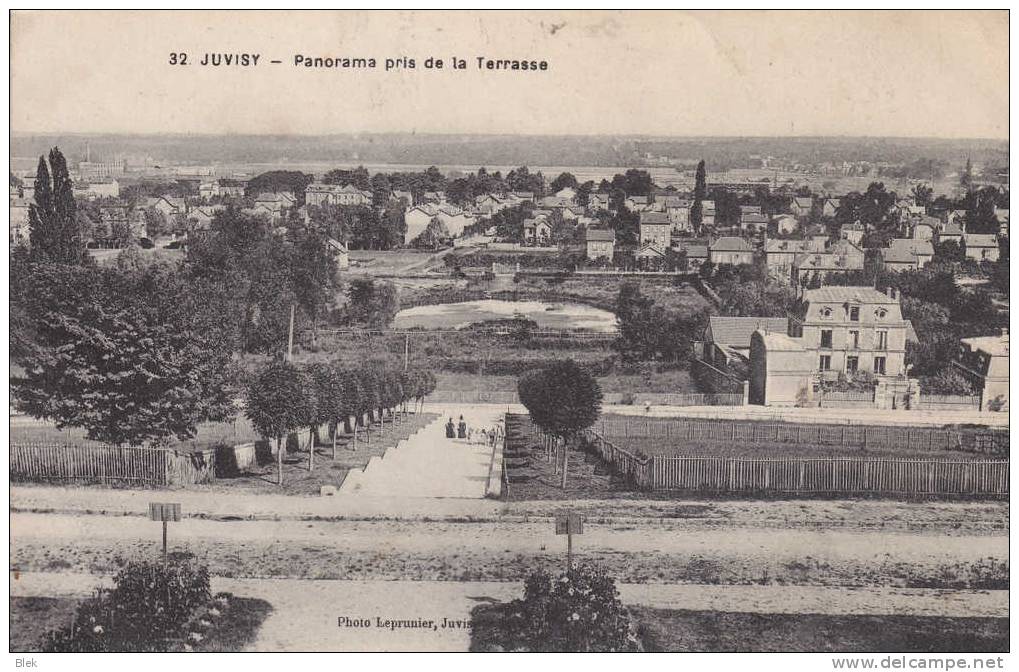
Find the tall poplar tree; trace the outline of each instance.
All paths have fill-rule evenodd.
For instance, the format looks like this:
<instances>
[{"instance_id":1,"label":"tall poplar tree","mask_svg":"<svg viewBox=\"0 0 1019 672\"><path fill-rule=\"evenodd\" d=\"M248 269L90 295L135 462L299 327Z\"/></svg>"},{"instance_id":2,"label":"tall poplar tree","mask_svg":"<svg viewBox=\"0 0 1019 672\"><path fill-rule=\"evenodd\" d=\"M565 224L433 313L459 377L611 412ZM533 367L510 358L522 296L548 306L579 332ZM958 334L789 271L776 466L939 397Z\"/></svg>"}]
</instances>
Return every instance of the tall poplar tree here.
<instances>
[{"instance_id":1,"label":"tall poplar tree","mask_svg":"<svg viewBox=\"0 0 1019 672\"><path fill-rule=\"evenodd\" d=\"M73 186L64 156L55 146L49 153L48 165L44 157L40 157L36 175L34 201L29 210L29 235L32 258L36 260L72 264L80 264L84 256L84 244L73 193Z\"/></svg>"},{"instance_id":2,"label":"tall poplar tree","mask_svg":"<svg viewBox=\"0 0 1019 672\"><path fill-rule=\"evenodd\" d=\"M701 229L703 218L703 209L702 202L706 196L706 186L705 163L702 159L697 166L695 176L695 184L693 198L693 202L690 214L691 225L694 231L699 234Z\"/></svg>"}]
</instances>

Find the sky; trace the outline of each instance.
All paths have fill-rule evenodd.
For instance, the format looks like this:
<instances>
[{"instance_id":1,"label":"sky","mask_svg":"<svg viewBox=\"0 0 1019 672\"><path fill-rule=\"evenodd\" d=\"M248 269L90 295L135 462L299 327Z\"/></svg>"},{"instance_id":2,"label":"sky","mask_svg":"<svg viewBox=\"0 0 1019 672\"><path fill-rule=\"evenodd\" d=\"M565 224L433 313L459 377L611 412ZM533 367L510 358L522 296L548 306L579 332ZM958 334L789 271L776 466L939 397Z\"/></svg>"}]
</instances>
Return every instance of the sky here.
<instances>
[{"instance_id":1,"label":"sky","mask_svg":"<svg viewBox=\"0 0 1019 672\"><path fill-rule=\"evenodd\" d=\"M1008 135L1008 11L785 12L781 11L679 12L540 11L498 12L191 12L16 11L12 17L11 130L15 132L254 134L318 134L373 132L710 136L888 136L1007 139ZM309 69L292 65L296 56L376 58L377 69ZM547 60L546 72L518 72L477 69L477 58ZM261 54L256 67L203 67L197 64L206 53ZM385 71L385 58L414 57L417 68ZM170 53L188 53L188 66L169 65ZM442 58L443 70L423 68L427 57ZM451 69L452 56L466 59L467 70Z\"/></svg>"}]
</instances>

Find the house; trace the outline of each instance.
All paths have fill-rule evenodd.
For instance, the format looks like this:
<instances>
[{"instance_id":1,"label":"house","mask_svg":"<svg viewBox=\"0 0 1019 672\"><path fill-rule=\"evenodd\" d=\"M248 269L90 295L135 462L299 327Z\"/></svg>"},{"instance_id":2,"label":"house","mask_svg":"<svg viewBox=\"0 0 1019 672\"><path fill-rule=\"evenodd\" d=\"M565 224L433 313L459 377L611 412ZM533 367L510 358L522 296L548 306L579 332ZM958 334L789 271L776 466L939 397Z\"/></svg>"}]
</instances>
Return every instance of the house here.
<instances>
[{"instance_id":1,"label":"house","mask_svg":"<svg viewBox=\"0 0 1019 672\"><path fill-rule=\"evenodd\" d=\"M648 196L634 196L628 196L624 202L626 208L634 212L639 212L648 209Z\"/></svg>"},{"instance_id":2,"label":"house","mask_svg":"<svg viewBox=\"0 0 1019 672\"><path fill-rule=\"evenodd\" d=\"M768 217L760 212L746 212L741 214L740 221L740 229L744 232L755 233L767 231L768 221Z\"/></svg>"},{"instance_id":3,"label":"house","mask_svg":"<svg viewBox=\"0 0 1019 672\"><path fill-rule=\"evenodd\" d=\"M144 209L153 209L159 211L169 221L178 218L186 217L188 210L186 200L183 198L166 196L161 196L148 199L145 203Z\"/></svg>"},{"instance_id":4,"label":"house","mask_svg":"<svg viewBox=\"0 0 1019 672\"><path fill-rule=\"evenodd\" d=\"M305 189L305 203L310 206L323 206L327 205L340 206L367 206L372 204L373 196L371 191L361 190L350 184L341 186L332 184L312 183Z\"/></svg>"},{"instance_id":5,"label":"house","mask_svg":"<svg viewBox=\"0 0 1019 672\"><path fill-rule=\"evenodd\" d=\"M571 204L576 202L576 198L577 194L576 190L570 187L565 187L554 194L556 198L568 200Z\"/></svg>"},{"instance_id":6,"label":"house","mask_svg":"<svg viewBox=\"0 0 1019 672\"><path fill-rule=\"evenodd\" d=\"M789 319L785 317L746 317L710 316L702 337L702 346L694 353L698 358L720 369L725 369L736 359L740 358L749 360L752 334L759 329L768 332L788 333Z\"/></svg>"},{"instance_id":7,"label":"house","mask_svg":"<svg viewBox=\"0 0 1019 672\"><path fill-rule=\"evenodd\" d=\"M889 243L889 247L882 251L882 256L889 270L904 270L900 268L889 267L886 253L891 252L890 257L894 260L892 264L903 264L909 256L913 257L914 264L913 268L921 268L931 261L934 253L932 244L929 240L907 239L892 239Z\"/></svg>"},{"instance_id":8,"label":"house","mask_svg":"<svg viewBox=\"0 0 1019 672\"><path fill-rule=\"evenodd\" d=\"M396 201L403 201L405 206L409 206L413 205L413 196L412 192L404 190L393 190L390 195L390 199Z\"/></svg>"},{"instance_id":9,"label":"house","mask_svg":"<svg viewBox=\"0 0 1019 672\"><path fill-rule=\"evenodd\" d=\"M762 206L758 205L741 205L740 210L741 218L743 215L754 214L759 215L763 214L762 210Z\"/></svg>"},{"instance_id":10,"label":"house","mask_svg":"<svg viewBox=\"0 0 1019 672\"><path fill-rule=\"evenodd\" d=\"M603 259L612 260L614 256L615 235L615 231L610 229L593 229L589 228L585 232L586 257L590 260Z\"/></svg>"},{"instance_id":11,"label":"house","mask_svg":"<svg viewBox=\"0 0 1019 672\"><path fill-rule=\"evenodd\" d=\"M225 210L225 206L221 205L215 205L211 206L202 206L194 208L189 212L187 220L190 228L194 229L205 230L209 229L213 220L218 212Z\"/></svg>"},{"instance_id":12,"label":"house","mask_svg":"<svg viewBox=\"0 0 1019 672\"><path fill-rule=\"evenodd\" d=\"M466 227L472 225L475 221L473 217L458 207L449 204L439 205L432 203L424 203L405 210L405 216L406 230L404 238L404 245L409 244L425 231L432 220L437 219L442 222L451 237L456 238L460 237Z\"/></svg>"},{"instance_id":13,"label":"house","mask_svg":"<svg viewBox=\"0 0 1019 672\"><path fill-rule=\"evenodd\" d=\"M994 215L999 224L999 232L1001 236L1008 237L1009 233L1009 209L995 208L994 211Z\"/></svg>"},{"instance_id":14,"label":"house","mask_svg":"<svg viewBox=\"0 0 1019 672\"><path fill-rule=\"evenodd\" d=\"M924 216L913 218L910 223L910 237L916 240L929 241L933 239L936 230L940 228L942 224L938 219L930 216L924 215Z\"/></svg>"},{"instance_id":15,"label":"house","mask_svg":"<svg viewBox=\"0 0 1019 672\"><path fill-rule=\"evenodd\" d=\"M574 201L568 198L556 196L547 196L538 200L538 204L541 208L552 209L562 209L569 208L574 206Z\"/></svg>"},{"instance_id":16,"label":"house","mask_svg":"<svg viewBox=\"0 0 1019 672\"><path fill-rule=\"evenodd\" d=\"M823 203L822 208L822 216L828 218L834 218L841 205L841 198L826 198Z\"/></svg>"},{"instance_id":17,"label":"house","mask_svg":"<svg viewBox=\"0 0 1019 672\"><path fill-rule=\"evenodd\" d=\"M715 226L716 206L714 200L702 200L702 225L709 226Z\"/></svg>"},{"instance_id":18,"label":"house","mask_svg":"<svg viewBox=\"0 0 1019 672\"><path fill-rule=\"evenodd\" d=\"M935 235L935 241L940 244L951 241L957 243L961 248L964 233L962 228L958 222L945 223Z\"/></svg>"},{"instance_id":19,"label":"house","mask_svg":"<svg viewBox=\"0 0 1019 672\"><path fill-rule=\"evenodd\" d=\"M963 238L966 257L976 261L996 261L999 259L1000 251L998 240L994 234L978 234L964 233Z\"/></svg>"},{"instance_id":20,"label":"house","mask_svg":"<svg viewBox=\"0 0 1019 672\"><path fill-rule=\"evenodd\" d=\"M634 255L636 260L644 267L659 268L664 262L666 258L665 248L661 248L655 241L649 241L645 243L642 243L639 249Z\"/></svg>"},{"instance_id":21,"label":"house","mask_svg":"<svg viewBox=\"0 0 1019 672\"><path fill-rule=\"evenodd\" d=\"M31 201L27 199L14 198L10 202L9 241L12 246L20 244L28 245L29 240L29 213Z\"/></svg>"},{"instance_id":22,"label":"house","mask_svg":"<svg viewBox=\"0 0 1019 672\"><path fill-rule=\"evenodd\" d=\"M550 241L552 232L550 223L544 218L531 218L523 220L523 228L524 244L528 245L543 246L547 245Z\"/></svg>"},{"instance_id":23,"label":"house","mask_svg":"<svg viewBox=\"0 0 1019 672\"><path fill-rule=\"evenodd\" d=\"M748 403L756 405L779 406L793 406L811 399L813 395L813 384L816 373L815 355L798 339L792 337L781 331L754 330L750 338Z\"/></svg>"},{"instance_id":24,"label":"house","mask_svg":"<svg viewBox=\"0 0 1019 672\"><path fill-rule=\"evenodd\" d=\"M446 193L443 191L428 191L423 193L422 197L422 201L426 203L443 204L446 202Z\"/></svg>"},{"instance_id":25,"label":"house","mask_svg":"<svg viewBox=\"0 0 1019 672\"><path fill-rule=\"evenodd\" d=\"M798 217L804 217L809 215L813 208L813 197L802 197L798 196L791 199L790 206L790 213Z\"/></svg>"},{"instance_id":26,"label":"house","mask_svg":"<svg viewBox=\"0 0 1019 672\"><path fill-rule=\"evenodd\" d=\"M75 197L92 200L100 198L119 198L120 194L120 185L118 181L114 179L97 180L81 183L75 183L73 187L73 193Z\"/></svg>"},{"instance_id":27,"label":"house","mask_svg":"<svg viewBox=\"0 0 1019 672\"><path fill-rule=\"evenodd\" d=\"M701 267L709 258L709 251L707 245L695 244L685 244L682 249L686 252L687 268L689 272L697 272Z\"/></svg>"},{"instance_id":28,"label":"house","mask_svg":"<svg viewBox=\"0 0 1019 672\"><path fill-rule=\"evenodd\" d=\"M236 198L243 197L244 193L244 185L235 180L225 179L203 182L199 186L199 196L204 200L209 200L214 197L221 197Z\"/></svg>"},{"instance_id":29,"label":"house","mask_svg":"<svg viewBox=\"0 0 1019 672\"><path fill-rule=\"evenodd\" d=\"M887 294L870 287L827 286L805 291L802 297L802 316L791 325L791 332L796 331L799 342L814 355L815 368L822 378L836 378L840 372L851 375L861 370L877 376L897 377L905 374L905 348L911 325L903 318L897 290L890 288Z\"/></svg>"},{"instance_id":30,"label":"house","mask_svg":"<svg viewBox=\"0 0 1019 672\"><path fill-rule=\"evenodd\" d=\"M475 206L479 212L487 216L494 215L500 211L513 206L514 204L510 199L494 194L483 194L475 198Z\"/></svg>"},{"instance_id":31,"label":"house","mask_svg":"<svg viewBox=\"0 0 1019 672\"><path fill-rule=\"evenodd\" d=\"M284 219L290 209L296 207L296 199L291 192L263 192L256 199L252 210L257 214L265 215L271 223L279 223Z\"/></svg>"},{"instance_id":32,"label":"house","mask_svg":"<svg viewBox=\"0 0 1019 672\"><path fill-rule=\"evenodd\" d=\"M944 217L944 223L949 224L954 223L963 226L966 219L967 211L960 209L953 209L945 212Z\"/></svg>"},{"instance_id":33,"label":"house","mask_svg":"<svg viewBox=\"0 0 1019 672\"><path fill-rule=\"evenodd\" d=\"M723 264L737 265L746 264L752 264L754 259L754 250L747 241L739 237L721 237L709 245L709 260L717 266Z\"/></svg>"},{"instance_id":34,"label":"house","mask_svg":"<svg viewBox=\"0 0 1019 672\"><path fill-rule=\"evenodd\" d=\"M593 213L602 210L609 211L609 202L610 198L608 194L598 193L591 193L588 198L588 210Z\"/></svg>"},{"instance_id":35,"label":"house","mask_svg":"<svg viewBox=\"0 0 1019 672\"><path fill-rule=\"evenodd\" d=\"M954 367L968 379L981 394L980 411L1008 411L1009 387L1009 335L1007 329L1003 329L1000 335L967 338L961 339L959 350L953 362Z\"/></svg>"},{"instance_id":36,"label":"house","mask_svg":"<svg viewBox=\"0 0 1019 672\"><path fill-rule=\"evenodd\" d=\"M517 191L508 193L508 198L519 203L527 202L534 203L535 201L535 195L533 192L525 191Z\"/></svg>"},{"instance_id":37,"label":"house","mask_svg":"<svg viewBox=\"0 0 1019 672\"><path fill-rule=\"evenodd\" d=\"M691 225L690 216L692 204L690 200L680 196L670 194L656 197L655 206L667 215L676 232L686 232L691 230Z\"/></svg>"},{"instance_id":38,"label":"house","mask_svg":"<svg viewBox=\"0 0 1019 672\"><path fill-rule=\"evenodd\" d=\"M858 220L852 223L841 226L840 234L842 238L859 247L862 245L862 240L865 233L865 229L861 222Z\"/></svg>"},{"instance_id":39,"label":"house","mask_svg":"<svg viewBox=\"0 0 1019 672\"><path fill-rule=\"evenodd\" d=\"M640 243L642 247L649 244L653 245L663 252L671 246L672 230L672 225L666 213L649 211L640 212Z\"/></svg>"},{"instance_id":40,"label":"house","mask_svg":"<svg viewBox=\"0 0 1019 672\"><path fill-rule=\"evenodd\" d=\"M333 256L336 262L338 270L345 270L349 269L349 251L347 245L329 236L326 242L327 249Z\"/></svg>"},{"instance_id":41,"label":"house","mask_svg":"<svg viewBox=\"0 0 1019 672\"><path fill-rule=\"evenodd\" d=\"M883 266L886 270L897 272L911 270L916 270L920 268L920 263L917 255L907 248L899 247L889 247L881 250L881 257Z\"/></svg>"},{"instance_id":42,"label":"house","mask_svg":"<svg viewBox=\"0 0 1019 672\"><path fill-rule=\"evenodd\" d=\"M775 216L772 220L775 226L776 233L782 235L789 235L796 231L799 226L799 222L795 216L786 214Z\"/></svg>"},{"instance_id":43,"label":"house","mask_svg":"<svg viewBox=\"0 0 1019 672\"><path fill-rule=\"evenodd\" d=\"M798 255L825 251L825 241L818 241L814 239L794 240L769 239L764 244L765 263L768 271L774 276L788 282L794 261Z\"/></svg>"},{"instance_id":44,"label":"house","mask_svg":"<svg viewBox=\"0 0 1019 672\"><path fill-rule=\"evenodd\" d=\"M862 249L847 240L840 240L831 244L823 251L806 253L797 256L794 260L791 272L791 281L794 286L800 286L811 281L823 281L828 274L844 274L850 271L860 270L864 267L865 255Z\"/></svg>"}]
</instances>

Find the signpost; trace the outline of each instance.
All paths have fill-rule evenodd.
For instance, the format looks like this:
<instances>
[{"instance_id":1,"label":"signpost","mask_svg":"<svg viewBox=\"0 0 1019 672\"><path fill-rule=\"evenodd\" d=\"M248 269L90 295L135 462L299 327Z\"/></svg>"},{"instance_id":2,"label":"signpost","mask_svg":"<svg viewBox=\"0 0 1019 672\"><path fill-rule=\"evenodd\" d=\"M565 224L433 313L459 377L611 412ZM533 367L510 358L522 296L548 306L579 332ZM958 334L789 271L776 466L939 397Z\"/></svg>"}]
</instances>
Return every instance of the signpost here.
<instances>
[{"instance_id":1,"label":"signpost","mask_svg":"<svg viewBox=\"0 0 1019 672\"><path fill-rule=\"evenodd\" d=\"M567 510L556 514L555 526L556 535L567 535L568 539L567 550L568 572L572 570L572 536L583 534L583 517L581 514Z\"/></svg>"},{"instance_id":2,"label":"signpost","mask_svg":"<svg viewBox=\"0 0 1019 672\"><path fill-rule=\"evenodd\" d=\"M165 565L167 558L167 521L179 522L181 518L181 503L157 503L153 502L149 504L150 518L153 521L162 522L162 556Z\"/></svg>"}]
</instances>

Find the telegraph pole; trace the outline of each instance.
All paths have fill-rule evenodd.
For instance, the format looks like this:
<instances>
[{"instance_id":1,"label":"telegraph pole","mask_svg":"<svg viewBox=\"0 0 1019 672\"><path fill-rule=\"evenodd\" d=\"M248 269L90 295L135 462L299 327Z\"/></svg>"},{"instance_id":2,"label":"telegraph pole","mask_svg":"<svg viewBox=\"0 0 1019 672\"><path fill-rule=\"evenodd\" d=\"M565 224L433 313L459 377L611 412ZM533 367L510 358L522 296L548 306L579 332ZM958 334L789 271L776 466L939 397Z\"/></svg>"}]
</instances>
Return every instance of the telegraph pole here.
<instances>
[{"instance_id":1,"label":"telegraph pole","mask_svg":"<svg viewBox=\"0 0 1019 672\"><path fill-rule=\"evenodd\" d=\"M409 367L409 333L405 333L404 365L404 372L408 371Z\"/></svg>"},{"instance_id":2,"label":"telegraph pole","mask_svg":"<svg viewBox=\"0 0 1019 672\"><path fill-rule=\"evenodd\" d=\"M293 303L291 306L289 326L288 343L286 362L292 361L293 342L295 315L295 306Z\"/></svg>"}]
</instances>

